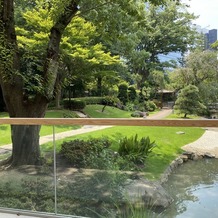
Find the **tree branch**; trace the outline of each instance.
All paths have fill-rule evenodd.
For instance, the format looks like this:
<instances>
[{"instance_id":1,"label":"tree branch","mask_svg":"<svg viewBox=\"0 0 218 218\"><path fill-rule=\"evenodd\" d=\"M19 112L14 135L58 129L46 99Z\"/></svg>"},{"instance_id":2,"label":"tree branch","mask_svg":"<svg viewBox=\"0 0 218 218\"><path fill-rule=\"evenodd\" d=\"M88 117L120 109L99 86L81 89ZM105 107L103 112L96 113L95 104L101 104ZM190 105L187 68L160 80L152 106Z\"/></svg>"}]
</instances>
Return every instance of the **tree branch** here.
<instances>
[{"instance_id":1,"label":"tree branch","mask_svg":"<svg viewBox=\"0 0 218 218\"><path fill-rule=\"evenodd\" d=\"M78 6L75 1L76 0L71 0L68 6L66 6L63 12L60 16L57 21L51 29L50 33L46 59L44 66L43 74L44 78L44 82L46 89L44 95L49 99L53 96L53 92L57 76L58 66L58 61L60 44L61 38L64 31L73 18L77 12L78 10Z\"/></svg>"}]
</instances>

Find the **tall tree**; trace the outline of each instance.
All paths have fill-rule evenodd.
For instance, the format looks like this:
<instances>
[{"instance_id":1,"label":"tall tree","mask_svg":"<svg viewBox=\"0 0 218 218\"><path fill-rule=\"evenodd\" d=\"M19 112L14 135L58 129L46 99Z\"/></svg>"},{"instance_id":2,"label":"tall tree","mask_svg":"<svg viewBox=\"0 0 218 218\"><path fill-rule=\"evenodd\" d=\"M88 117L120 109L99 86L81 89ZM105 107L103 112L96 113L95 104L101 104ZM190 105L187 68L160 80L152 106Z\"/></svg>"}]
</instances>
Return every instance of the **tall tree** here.
<instances>
[{"instance_id":1,"label":"tall tree","mask_svg":"<svg viewBox=\"0 0 218 218\"><path fill-rule=\"evenodd\" d=\"M42 23L46 25L46 21L51 24L48 34L44 35L37 33L34 29L30 29L31 34L39 38L38 42L42 41L47 46L34 50L29 49L24 43L23 47L18 44L15 28L14 10L16 10L19 2L21 3L25 2L21 0L15 3L14 0L0 0L0 85L2 89L3 95L10 117L44 117L48 103L53 97L55 87L57 80L60 52L60 45L64 32L74 16L79 15L79 10L86 11L90 11L94 8L100 8L106 5L114 5L114 9L119 7L121 11L125 11L130 14L138 0L132 1L123 0L109 1L100 0L96 1L92 1L72 0L55 0L47 1L45 0L25 1L32 4L30 8L36 7L34 3L49 8ZM11 156L6 162L9 166L13 166L25 164L40 164L39 134L40 126L11 126L13 147ZM151 0L151 2L159 3L165 0ZM31 58L31 65L28 63ZM116 23L119 24L119 19Z\"/></svg>"},{"instance_id":2,"label":"tall tree","mask_svg":"<svg viewBox=\"0 0 218 218\"><path fill-rule=\"evenodd\" d=\"M39 76L39 82L43 85L44 89L34 93L34 98L26 94L24 89L25 85L25 80L22 75L21 69L22 65L21 61L24 55L18 48L17 39L15 30L14 11L14 0L0 0L0 36L1 34L0 43L0 54L1 58L0 69L0 84L2 88L4 98L10 117L43 117L49 101L53 96L54 86L57 77L58 63L58 58L62 34L69 23L78 10L78 6L74 0L69 1L55 19L51 28L46 50L43 55L45 61L41 64L40 69L36 69L36 76ZM40 126L18 126L14 125L11 127L12 131L12 142L13 144L12 155L8 161L8 165L33 164L40 164L39 134Z\"/></svg>"},{"instance_id":3,"label":"tall tree","mask_svg":"<svg viewBox=\"0 0 218 218\"><path fill-rule=\"evenodd\" d=\"M218 40L212 44L211 47L217 50L218 48Z\"/></svg>"},{"instance_id":4,"label":"tall tree","mask_svg":"<svg viewBox=\"0 0 218 218\"><path fill-rule=\"evenodd\" d=\"M167 1L166 5L162 6L155 6L151 4L146 5L146 12L147 10L146 19L141 24L141 39L133 53L130 53L129 60L130 67L131 67L133 72L142 75L142 82L146 80L152 70L157 70L162 68L167 65L160 62L160 55L166 55L172 52L178 52L182 54L188 50L190 46L194 44L197 34L196 30L192 28L191 23L195 18L195 16L187 11L185 5L176 3L171 1Z\"/></svg>"},{"instance_id":5,"label":"tall tree","mask_svg":"<svg viewBox=\"0 0 218 218\"><path fill-rule=\"evenodd\" d=\"M199 94L205 105L216 102L218 101L218 66L217 53L209 50L205 51L197 50L190 53L185 59L185 67L176 69L175 71L171 73L171 83L175 89L179 90L183 88L188 85L193 85L197 86L200 91Z\"/></svg>"}]
</instances>

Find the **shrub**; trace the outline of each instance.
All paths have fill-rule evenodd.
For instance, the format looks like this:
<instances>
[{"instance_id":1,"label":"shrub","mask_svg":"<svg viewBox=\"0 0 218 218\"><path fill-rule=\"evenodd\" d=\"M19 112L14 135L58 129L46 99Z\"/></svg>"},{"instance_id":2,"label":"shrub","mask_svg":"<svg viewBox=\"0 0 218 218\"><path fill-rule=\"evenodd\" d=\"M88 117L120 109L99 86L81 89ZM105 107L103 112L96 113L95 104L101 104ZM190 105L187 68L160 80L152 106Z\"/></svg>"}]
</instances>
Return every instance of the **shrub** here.
<instances>
[{"instance_id":1,"label":"shrub","mask_svg":"<svg viewBox=\"0 0 218 218\"><path fill-rule=\"evenodd\" d=\"M140 112L136 111L132 113L131 116L132 117L141 117L141 116Z\"/></svg>"},{"instance_id":2,"label":"shrub","mask_svg":"<svg viewBox=\"0 0 218 218\"><path fill-rule=\"evenodd\" d=\"M136 111L132 113L131 116L134 117L145 117L149 115L149 113L147 112Z\"/></svg>"},{"instance_id":3,"label":"shrub","mask_svg":"<svg viewBox=\"0 0 218 218\"><path fill-rule=\"evenodd\" d=\"M160 100L154 99L153 101L154 103L157 107L158 108L162 108L162 102Z\"/></svg>"},{"instance_id":4,"label":"shrub","mask_svg":"<svg viewBox=\"0 0 218 218\"><path fill-rule=\"evenodd\" d=\"M76 98L77 100L81 100L86 102L86 105L93 104L102 104L102 100L103 101L105 97L83 97L81 98Z\"/></svg>"},{"instance_id":5,"label":"shrub","mask_svg":"<svg viewBox=\"0 0 218 218\"><path fill-rule=\"evenodd\" d=\"M137 106L137 111L147 112L146 111L144 101L143 103L139 103Z\"/></svg>"},{"instance_id":6,"label":"shrub","mask_svg":"<svg viewBox=\"0 0 218 218\"><path fill-rule=\"evenodd\" d=\"M139 141L138 139L138 135L136 134L133 138L133 136L129 138L126 137L120 140L119 145L118 151L119 155L126 158L130 161L134 162L136 164L144 164L145 160L151 152L154 147L156 146L155 142L151 142L149 137L142 137Z\"/></svg>"},{"instance_id":7,"label":"shrub","mask_svg":"<svg viewBox=\"0 0 218 218\"><path fill-rule=\"evenodd\" d=\"M79 118L79 117L76 113L67 111L68 112L64 112L63 115L64 118Z\"/></svg>"},{"instance_id":8,"label":"shrub","mask_svg":"<svg viewBox=\"0 0 218 218\"><path fill-rule=\"evenodd\" d=\"M111 106L115 106L118 102L119 104L119 99L115 97L109 96L107 96L103 98L101 104Z\"/></svg>"},{"instance_id":9,"label":"shrub","mask_svg":"<svg viewBox=\"0 0 218 218\"><path fill-rule=\"evenodd\" d=\"M134 103L132 103L128 102L125 107L125 110L130 111L134 111L135 110L135 106Z\"/></svg>"},{"instance_id":10,"label":"shrub","mask_svg":"<svg viewBox=\"0 0 218 218\"><path fill-rule=\"evenodd\" d=\"M102 169L106 169L110 168L113 161L114 156L114 152L107 148L111 145L110 141L106 138L100 138L98 139L90 139L86 141L77 139L72 141L66 142L64 142L61 146L61 154L75 167L91 168Z\"/></svg>"},{"instance_id":11,"label":"shrub","mask_svg":"<svg viewBox=\"0 0 218 218\"><path fill-rule=\"evenodd\" d=\"M107 96L102 100L102 104L105 106L102 108L102 112L104 112L104 110L106 107L107 106L115 106L120 102L118 98L109 96Z\"/></svg>"},{"instance_id":12,"label":"shrub","mask_svg":"<svg viewBox=\"0 0 218 218\"><path fill-rule=\"evenodd\" d=\"M86 104L86 102L81 100L73 99L69 101L69 99L64 99L63 102L64 108L69 108L75 110L81 110L85 108Z\"/></svg>"},{"instance_id":13,"label":"shrub","mask_svg":"<svg viewBox=\"0 0 218 218\"><path fill-rule=\"evenodd\" d=\"M145 109L148 111L155 111L155 110L157 107L153 101L146 101L145 104Z\"/></svg>"},{"instance_id":14,"label":"shrub","mask_svg":"<svg viewBox=\"0 0 218 218\"><path fill-rule=\"evenodd\" d=\"M13 180L9 179L7 179L7 176L5 177L6 181L2 181L0 185L0 196L1 194L0 203L1 207L10 208L14 208L26 210L43 211L52 213L54 209L53 194L52 196L53 188L50 181L48 180L37 177L31 177L21 178L20 174L19 177Z\"/></svg>"},{"instance_id":15,"label":"shrub","mask_svg":"<svg viewBox=\"0 0 218 218\"><path fill-rule=\"evenodd\" d=\"M193 85L189 85L182 89L181 89L179 93L176 101L174 106L174 110L177 110L180 114L183 113L184 113L184 117L187 117L188 114L198 114L206 109L206 106L202 103L200 98L199 91L198 87L197 87Z\"/></svg>"}]
</instances>

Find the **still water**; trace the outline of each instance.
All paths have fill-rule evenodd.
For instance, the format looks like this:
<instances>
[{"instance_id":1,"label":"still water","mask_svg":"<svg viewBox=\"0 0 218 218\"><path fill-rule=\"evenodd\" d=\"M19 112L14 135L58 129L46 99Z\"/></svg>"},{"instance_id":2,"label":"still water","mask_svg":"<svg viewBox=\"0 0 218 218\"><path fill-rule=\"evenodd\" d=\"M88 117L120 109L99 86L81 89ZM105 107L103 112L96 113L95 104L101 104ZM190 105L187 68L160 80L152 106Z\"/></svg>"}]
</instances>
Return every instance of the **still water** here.
<instances>
[{"instance_id":1,"label":"still water","mask_svg":"<svg viewBox=\"0 0 218 218\"><path fill-rule=\"evenodd\" d=\"M175 218L214 218L218 217L218 159L204 159L196 161L190 161L184 164L177 169L175 173L170 176L168 182L164 186L165 188L170 194L174 199L174 203L165 211L157 217Z\"/></svg>"}]
</instances>

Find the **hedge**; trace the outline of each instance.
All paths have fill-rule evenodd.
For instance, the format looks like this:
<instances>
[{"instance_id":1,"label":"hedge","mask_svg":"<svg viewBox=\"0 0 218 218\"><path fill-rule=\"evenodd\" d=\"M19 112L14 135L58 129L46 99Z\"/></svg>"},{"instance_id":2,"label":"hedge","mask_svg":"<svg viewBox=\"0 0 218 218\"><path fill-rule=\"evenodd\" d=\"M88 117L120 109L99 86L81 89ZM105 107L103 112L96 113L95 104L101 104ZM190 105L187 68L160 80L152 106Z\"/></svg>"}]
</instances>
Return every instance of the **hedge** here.
<instances>
[{"instance_id":1,"label":"hedge","mask_svg":"<svg viewBox=\"0 0 218 218\"><path fill-rule=\"evenodd\" d=\"M65 99L64 98L63 103L64 108L69 109L77 110L81 110L85 108L86 104L86 102L81 100L75 99L71 99L69 102L69 99Z\"/></svg>"}]
</instances>

